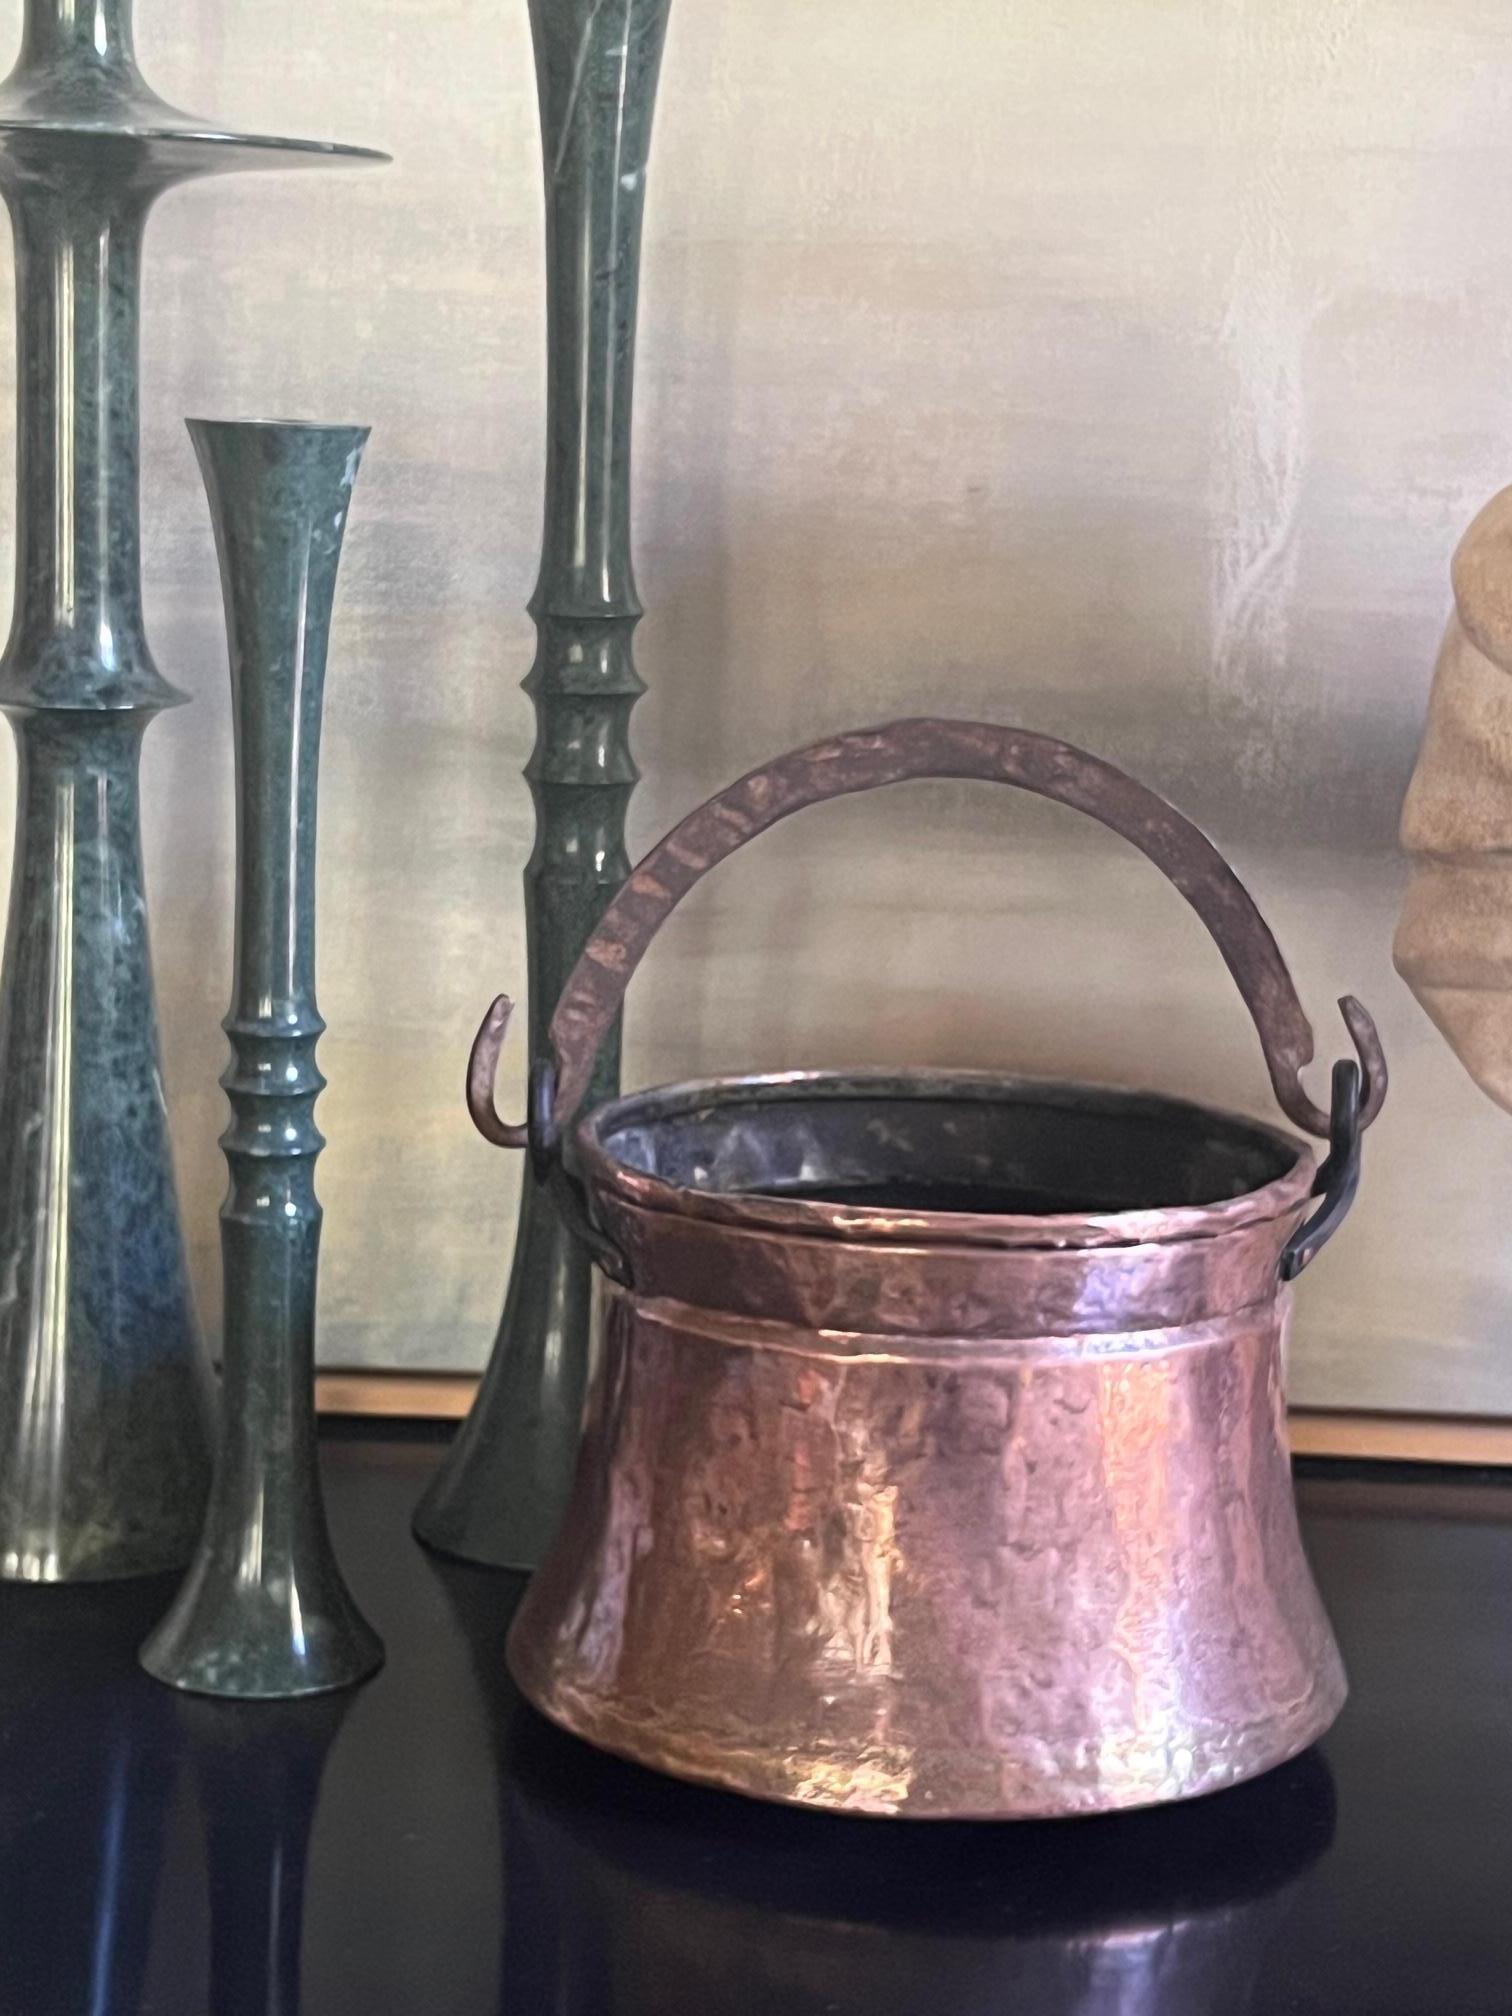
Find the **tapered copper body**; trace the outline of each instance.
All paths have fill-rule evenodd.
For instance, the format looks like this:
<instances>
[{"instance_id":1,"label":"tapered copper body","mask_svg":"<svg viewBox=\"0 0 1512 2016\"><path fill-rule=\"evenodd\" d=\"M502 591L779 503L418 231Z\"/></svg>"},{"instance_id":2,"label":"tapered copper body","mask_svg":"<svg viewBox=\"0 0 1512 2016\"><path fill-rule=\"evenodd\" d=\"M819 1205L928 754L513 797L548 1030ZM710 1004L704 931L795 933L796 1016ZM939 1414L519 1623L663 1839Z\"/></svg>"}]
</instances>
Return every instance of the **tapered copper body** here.
<instances>
[{"instance_id":1,"label":"tapered copper body","mask_svg":"<svg viewBox=\"0 0 1512 2016\"><path fill-rule=\"evenodd\" d=\"M1385 1078L1369 1017L1352 1002L1346 1014L1365 1068L1336 1066L1331 1158L1320 1176L1304 1143L1253 1122L1158 1097L976 1074L802 1074L674 1087L610 1102L579 1125L569 1172L555 1157L595 1046L658 922L714 859L812 798L919 773L998 777L1080 803L1158 860L1209 923L1256 1017L1282 1104L1304 1125L1325 1124L1297 1081L1312 1039L1276 947L1237 881L1198 833L1157 800L1077 750L980 724L916 722L784 758L693 815L647 858L608 913L557 1009L555 1070L533 1088L530 1145L582 1217L608 1280L603 1348L564 1528L517 1616L508 1657L528 1698L577 1735L653 1767L767 1798L880 1814L999 1817L1088 1813L1192 1796L1240 1781L1295 1755L1328 1727L1344 1698L1345 1676L1298 1539L1285 1437L1283 1357L1289 1286L1345 1209L1357 1175L1359 1127L1379 1109ZM502 1026L497 1016L483 1038L472 1103L485 1132L514 1141L481 1097Z\"/></svg>"}]
</instances>

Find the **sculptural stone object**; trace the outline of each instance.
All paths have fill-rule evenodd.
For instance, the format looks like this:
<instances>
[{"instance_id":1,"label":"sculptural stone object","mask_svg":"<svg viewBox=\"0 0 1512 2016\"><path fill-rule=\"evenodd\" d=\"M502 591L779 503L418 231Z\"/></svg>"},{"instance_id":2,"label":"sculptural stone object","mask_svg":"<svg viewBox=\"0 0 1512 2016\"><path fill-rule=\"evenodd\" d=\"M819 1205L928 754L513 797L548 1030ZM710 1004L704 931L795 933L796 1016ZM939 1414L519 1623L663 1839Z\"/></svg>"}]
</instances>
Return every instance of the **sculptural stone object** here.
<instances>
[{"instance_id":1,"label":"sculptural stone object","mask_svg":"<svg viewBox=\"0 0 1512 2016\"><path fill-rule=\"evenodd\" d=\"M1401 841L1416 863L1395 939L1395 964L1472 1078L1499 1105L1512 1112L1512 488L1500 492L1474 520L1453 557L1452 576L1455 606L1438 661L1423 744L1404 806Z\"/></svg>"},{"instance_id":2,"label":"sculptural stone object","mask_svg":"<svg viewBox=\"0 0 1512 2016\"><path fill-rule=\"evenodd\" d=\"M670 0L531 0L546 185L548 356L546 493L541 573L530 607L538 629L538 652L525 686L535 703L539 730L527 773L537 810L536 846L525 873L532 1055L542 1055L551 1007L602 909L627 874L624 817L637 772L628 747L628 716L643 687L632 660L631 635L641 613L630 558L630 438L640 234L654 98ZM567 1231L547 1190L526 1171L510 1285L491 1361L469 1416L415 1516L418 1537L447 1552L502 1567L538 1564L562 1514L575 1460L588 1367L591 1284L586 1256ZM619 1081L618 1029L600 1054L594 1097L611 1097Z\"/></svg>"},{"instance_id":3,"label":"sculptural stone object","mask_svg":"<svg viewBox=\"0 0 1512 2016\"><path fill-rule=\"evenodd\" d=\"M37 1581L144 1574L184 1563L200 1526L210 1468L210 1393L188 1288L160 1074L139 828L138 773L142 733L159 710L183 698L157 671L144 636L139 563L138 312L142 234L153 201L177 181L234 170L385 158L360 149L230 134L168 107L143 83L134 58L130 0L27 0L19 62L0 90L0 184L13 221L18 305L16 589L12 630L0 669L0 700L18 739L16 854L0 1006L0 1563L0 1576Z\"/></svg>"},{"instance_id":4,"label":"sculptural stone object","mask_svg":"<svg viewBox=\"0 0 1512 2016\"><path fill-rule=\"evenodd\" d=\"M321 1215L313 1184L314 1162L324 1144L313 1111L324 1082L314 1057L323 1024L315 1005L315 846L320 727L329 629L339 556L366 428L191 421L211 503L227 610L237 756L236 976L226 1029L233 1056L224 1078L233 1118L222 1140L231 1179L221 1218L225 1295L222 1426L209 1508L197 1554L171 1612L143 1649L143 1665L156 1677L196 1692L267 1698L320 1692L364 1678L381 1664L382 1648L346 1590L329 1541L319 1486L313 1387L316 1284Z\"/></svg>"}]
</instances>

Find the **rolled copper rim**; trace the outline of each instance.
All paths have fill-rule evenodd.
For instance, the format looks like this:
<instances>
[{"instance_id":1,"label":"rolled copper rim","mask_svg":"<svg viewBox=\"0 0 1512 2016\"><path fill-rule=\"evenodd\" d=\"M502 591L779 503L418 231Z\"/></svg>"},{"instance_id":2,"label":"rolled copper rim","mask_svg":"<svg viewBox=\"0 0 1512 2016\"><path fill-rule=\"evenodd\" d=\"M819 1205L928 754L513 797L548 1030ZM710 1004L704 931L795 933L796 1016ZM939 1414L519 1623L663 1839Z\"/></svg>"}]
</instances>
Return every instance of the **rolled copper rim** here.
<instances>
[{"instance_id":1,"label":"rolled copper rim","mask_svg":"<svg viewBox=\"0 0 1512 2016\"><path fill-rule=\"evenodd\" d=\"M886 1245L959 1246L1053 1251L1149 1245L1210 1238L1294 1215L1313 1191L1316 1159L1309 1144L1270 1125L1196 1102L1082 1082L972 1071L803 1071L695 1080L643 1091L603 1104L581 1119L574 1131L574 1160L591 1190L607 1192L641 1209L796 1237ZM1030 1214L866 1207L816 1198L693 1188L636 1169L612 1152L605 1142L624 1127L742 1105L754 1108L778 1103L796 1093L811 1099L1028 1103L1082 1113L1101 1110L1114 1119L1174 1119L1246 1139L1290 1160L1280 1175L1255 1189L1207 1203L1142 1208Z\"/></svg>"}]
</instances>

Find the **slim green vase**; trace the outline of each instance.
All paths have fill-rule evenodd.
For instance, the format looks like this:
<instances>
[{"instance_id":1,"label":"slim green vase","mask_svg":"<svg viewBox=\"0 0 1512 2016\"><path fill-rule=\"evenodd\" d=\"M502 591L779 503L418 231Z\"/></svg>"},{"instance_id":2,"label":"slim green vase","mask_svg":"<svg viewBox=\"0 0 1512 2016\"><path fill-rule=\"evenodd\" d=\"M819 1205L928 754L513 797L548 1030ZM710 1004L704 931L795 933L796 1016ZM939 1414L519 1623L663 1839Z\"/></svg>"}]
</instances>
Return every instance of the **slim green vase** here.
<instances>
[{"instance_id":1,"label":"slim green vase","mask_svg":"<svg viewBox=\"0 0 1512 2016\"><path fill-rule=\"evenodd\" d=\"M630 710L643 688L632 657L631 636L641 613L630 556L630 441L641 228L654 99L671 0L531 0L546 188L548 369L546 488L541 572L530 606L538 631L538 653L524 686L536 706L537 740L527 771L536 809L536 844L525 874L531 1053L540 1056L558 993L606 903L626 876L625 819L636 772L627 739ZM543 1188L526 1172L510 1283L492 1357L472 1409L415 1514L416 1535L441 1551L491 1565L531 1569L540 1562L561 1518L575 1461L589 1366L591 1286L589 1263ZM620 1079L617 1030L602 1052L589 1101L614 1096Z\"/></svg>"},{"instance_id":2,"label":"slim green vase","mask_svg":"<svg viewBox=\"0 0 1512 2016\"><path fill-rule=\"evenodd\" d=\"M233 1118L222 1139L230 1180L220 1219L224 1282L223 1410L213 1484L200 1545L174 1605L142 1650L142 1664L154 1677L189 1691L245 1698L285 1698L343 1687L377 1670L383 1649L346 1589L328 1535L319 1481L314 1399L316 1286L322 1215L314 1187L314 1164L324 1144L313 1113L324 1082L314 1055L324 1026L315 1001L315 863L319 753L329 627L347 514L367 428L283 423L191 421L190 426L211 502L226 605L236 746L237 838L235 974L226 1031L233 1054L223 1080Z\"/></svg>"}]
</instances>

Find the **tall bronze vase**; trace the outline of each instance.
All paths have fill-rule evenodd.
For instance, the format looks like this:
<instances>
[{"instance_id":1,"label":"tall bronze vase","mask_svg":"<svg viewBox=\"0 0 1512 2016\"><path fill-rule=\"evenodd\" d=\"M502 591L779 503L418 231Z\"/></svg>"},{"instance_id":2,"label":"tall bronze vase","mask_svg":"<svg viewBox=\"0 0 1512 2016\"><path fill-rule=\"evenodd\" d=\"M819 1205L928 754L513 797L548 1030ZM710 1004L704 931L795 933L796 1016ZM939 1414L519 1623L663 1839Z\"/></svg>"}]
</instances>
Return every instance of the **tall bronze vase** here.
<instances>
[{"instance_id":1,"label":"tall bronze vase","mask_svg":"<svg viewBox=\"0 0 1512 2016\"><path fill-rule=\"evenodd\" d=\"M236 974L226 1029L233 1056L223 1080L233 1115L222 1141L231 1181L221 1214L225 1299L222 1424L210 1504L197 1554L171 1611L143 1648L142 1663L155 1677L194 1692L273 1699L321 1692L362 1679L381 1663L383 1649L348 1594L328 1537L318 1476L313 1385L316 1284L322 1213L315 1194L313 1165L324 1143L313 1113L324 1082L314 1054L324 1026L315 1002L315 852L319 749L329 625L347 512L367 429L358 427L191 421L214 520L227 611L237 762Z\"/></svg>"},{"instance_id":2,"label":"tall bronze vase","mask_svg":"<svg viewBox=\"0 0 1512 2016\"><path fill-rule=\"evenodd\" d=\"M134 60L130 0L27 0L20 59L0 90L0 185L14 226L18 321L16 588L11 634L0 668L0 703L16 734L19 761L13 882L0 1002L0 1578L47 1582L163 1571L187 1561L201 1522L211 1463L208 1379L189 1295L161 1081L139 825L138 777L141 736L158 711L183 699L155 668L144 633L139 557L138 314L142 236L151 204L174 183L215 172L381 157L360 150L234 135L168 107L144 84Z\"/></svg>"},{"instance_id":3,"label":"tall bronze vase","mask_svg":"<svg viewBox=\"0 0 1512 2016\"><path fill-rule=\"evenodd\" d=\"M640 237L653 106L670 0L529 0L538 74L546 200L548 357L546 490L541 571L531 605L539 648L525 687L536 705L537 739L527 772L536 807L536 844L525 874L532 1055L541 1054L553 1004L604 906L629 872L624 843L626 808L637 774L628 745L628 714L643 688L632 659L631 636L641 613L630 558L630 441ZM417 1536L443 1551L492 1565L529 1568L539 1563L560 1519L575 1460L588 1367L591 1284L588 1264L544 1187L525 1175L512 1274L491 1361L469 1416L415 1515ZM611 1097L619 1084L618 1031L602 1052L593 1096Z\"/></svg>"}]
</instances>

